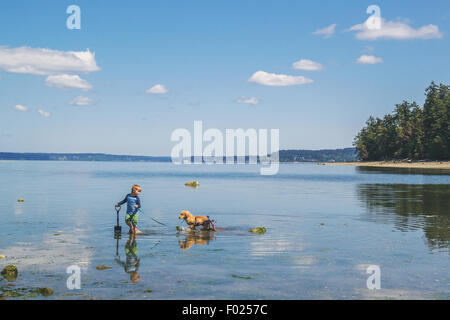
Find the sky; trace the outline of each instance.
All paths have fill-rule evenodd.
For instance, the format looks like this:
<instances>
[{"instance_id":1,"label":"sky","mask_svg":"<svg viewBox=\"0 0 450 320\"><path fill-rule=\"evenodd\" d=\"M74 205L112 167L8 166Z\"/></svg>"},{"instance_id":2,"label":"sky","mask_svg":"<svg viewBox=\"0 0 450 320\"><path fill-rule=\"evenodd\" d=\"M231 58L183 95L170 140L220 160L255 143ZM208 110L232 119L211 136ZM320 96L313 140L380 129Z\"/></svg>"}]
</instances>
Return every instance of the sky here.
<instances>
[{"instance_id":1,"label":"sky","mask_svg":"<svg viewBox=\"0 0 450 320\"><path fill-rule=\"evenodd\" d=\"M405 100L424 104L424 89L433 81L449 84L450 66L449 51L450 5L448 1L243 1L99 1L32 1L0 2L0 152L103 153L160 156L168 156L176 142L171 141L171 133L180 127L193 132L194 121L202 120L204 129L279 129L280 149L319 149L351 147L354 137L371 115L380 117L393 111L395 105ZM80 20L73 20L73 11L66 12L70 4L80 7ZM67 19L70 25L80 21L80 29L68 29ZM379 11L366 10L375 4Z\"/></svg>"}]
</instances>

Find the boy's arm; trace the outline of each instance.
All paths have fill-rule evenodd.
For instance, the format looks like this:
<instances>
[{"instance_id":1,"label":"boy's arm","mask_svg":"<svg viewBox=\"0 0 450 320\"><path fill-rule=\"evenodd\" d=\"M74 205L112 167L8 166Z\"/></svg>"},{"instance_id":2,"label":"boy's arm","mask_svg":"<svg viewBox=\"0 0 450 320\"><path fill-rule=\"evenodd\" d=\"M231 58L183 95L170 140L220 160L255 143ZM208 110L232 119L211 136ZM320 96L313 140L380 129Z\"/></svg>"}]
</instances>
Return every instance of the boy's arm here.
<instances>
[{"instance_id":1,"label":"boy's arm","mask_svg":"<svg viewBox=\"0 0 450 320\"><path fill-rule=\"evenodd\" d=\"M116 204L118 205L116 206L120 206L127 202L127 199L128 195L124 198L125 199L120 202Z\"/></svg>"},{"instance_id":2,"label":"boy's arm","mask_svg":"<svg viewBox=\"0 0 450 320\"><path fill-rule=\"evenodd\" d=\"M137 208L141 208L141 202L139 197L137 197L137 201L136 202Z\"/></svg>"}]
</instances>

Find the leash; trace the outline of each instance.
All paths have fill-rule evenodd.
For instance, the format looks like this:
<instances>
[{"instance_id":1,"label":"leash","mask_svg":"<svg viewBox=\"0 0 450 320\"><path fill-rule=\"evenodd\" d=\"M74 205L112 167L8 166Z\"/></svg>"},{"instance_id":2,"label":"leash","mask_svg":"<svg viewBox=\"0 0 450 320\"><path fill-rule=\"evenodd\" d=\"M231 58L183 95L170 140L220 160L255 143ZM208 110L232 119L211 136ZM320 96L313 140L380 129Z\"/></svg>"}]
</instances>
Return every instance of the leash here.
<instances>
[{"instance_id":1,"label":"leash","mask_svg":"<svg viewBox=\"0 0 450 320\"><path fill-rule=\"evenodd\" d=\"M161 222L160 222L148 215L152 220L162 225L167 226L167 224L165 224ZM143 212L141 213L145 214L139 207L138 211Z\"/></svg>"}]
</instances>

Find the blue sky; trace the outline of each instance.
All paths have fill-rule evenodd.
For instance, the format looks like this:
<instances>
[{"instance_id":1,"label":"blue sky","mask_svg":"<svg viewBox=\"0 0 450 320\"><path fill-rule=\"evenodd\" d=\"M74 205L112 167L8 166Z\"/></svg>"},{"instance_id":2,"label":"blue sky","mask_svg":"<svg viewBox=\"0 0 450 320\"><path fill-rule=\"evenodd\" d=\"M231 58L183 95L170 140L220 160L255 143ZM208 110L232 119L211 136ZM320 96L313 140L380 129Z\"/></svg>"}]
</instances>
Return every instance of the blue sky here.
<instances>
[{"instance_id":1,"label":"blue sky","mask_svg":"<svg viewBox=\"0 0 450 320\"><path fill-rule=\"evenodd\" d=\"M450 8L448 1L377 1L166 1L17 1L0 3L0 151L19 152L94 152L145 155L169 155L175 143L170 141L171 132L179 127L193 131L193 120L202 120L204 128L280 129L280 149L316 149L350 147L355 135L370 115L381 116L393 110L395 104L407 100L423 104L425 88L432 80L448 84L450 72L449 52ZM382 32L358 29L369 17L365 10L373 3L381 8ZM55 61L74 52L87 52L93 65L65 66L66 60L55 66ZM73 3L81 8L81 30L68 30L66 8ZM291 81L272 85L255 73L259 70L269 77L287 76ZM293 63L308 59L321 70L295 69ZM168 92L156 94L147 91L156 85L162 85ZM41 49L50 49L55 57L40 56ZM328 34L315 33L328 27Z\"/></svg>"}]
</instances>

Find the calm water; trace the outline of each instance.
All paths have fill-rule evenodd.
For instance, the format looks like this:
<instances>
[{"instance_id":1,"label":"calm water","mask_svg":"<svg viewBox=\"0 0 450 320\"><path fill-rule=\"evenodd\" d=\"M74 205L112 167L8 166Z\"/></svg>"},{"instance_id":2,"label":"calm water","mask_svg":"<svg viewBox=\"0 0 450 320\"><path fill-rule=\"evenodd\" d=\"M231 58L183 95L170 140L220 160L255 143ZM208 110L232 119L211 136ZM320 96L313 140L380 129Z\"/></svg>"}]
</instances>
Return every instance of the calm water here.
<instances>
[{"instance_id":1,"label":"calm water","mask_svg":"<svg viewBox=\"0 0 450 320\"><path fill-rule=\"evenodd\" d=\"M406 170L377 170L343 166L319 166L315 164L283 164L277 176L259 176L259 167L248 165L191 165L177 166L167 163L47 162L0 162L0 253L7 257L0 260L0 267L10 264L16 264L20 272L14 288L50 287L56 292L47 299L369 299L449 299L450 283L449 260L450 224L450 174ZM115 215L113 204L121 200L135 182L143 187L141 197L144 214L140 215L139 227L148 234L138 236L135 243L124 233L119 241L113 238ZM176 232L180 210L188 210L197 215L211 215L220 230L216 234ZM69 290L66 286L66 267L77 264L81 269L81 290ZM381 290L369 290L366 285L368 265L379 265L381 272ZM249 228L265 226L268 233L261 235L249 233ZM194 189L185 187L184 182L198 180L201 187ZM99 264L113 268L101 271L95 269ZM163 226L153 222L150 216L169 225ZM127 229L122 211L121 221L123 232ZM2 279L0 287L6 288L7 281ZM16 202L21 197L25 202Z\"/></svg>"}]
</instances>

